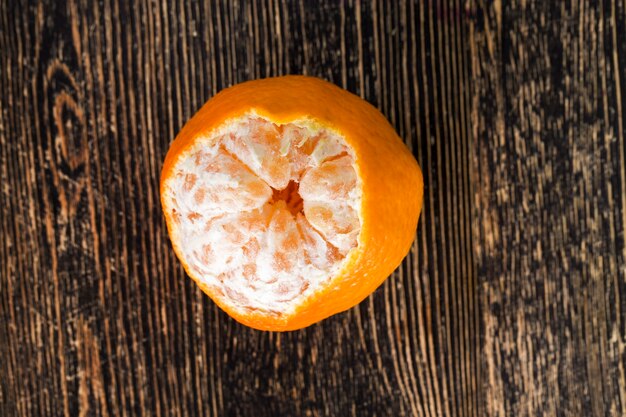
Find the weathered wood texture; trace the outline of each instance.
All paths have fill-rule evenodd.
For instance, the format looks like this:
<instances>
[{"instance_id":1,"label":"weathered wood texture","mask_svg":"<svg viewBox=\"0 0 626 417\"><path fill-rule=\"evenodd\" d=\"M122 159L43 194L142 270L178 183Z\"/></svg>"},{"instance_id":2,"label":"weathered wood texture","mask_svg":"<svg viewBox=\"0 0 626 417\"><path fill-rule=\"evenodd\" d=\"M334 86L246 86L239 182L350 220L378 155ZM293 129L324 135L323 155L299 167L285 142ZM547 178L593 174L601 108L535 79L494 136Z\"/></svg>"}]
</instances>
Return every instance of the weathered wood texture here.
<instances>
[{"instance_id":1,"label":"weathered wood texture","mask_svg":"<svg viewBox=\"0 0 626 417\"><path fill-rule=\"evenodd\" d=\"M623 1L589 2L383 1L124 1L12 2L0 2L0 225L0 415L5 416L224 416L390 416L626 416L626 178L623 92L626 88L626 6ZM358 307L301 331L279 334L248 330L225 315L186 278L169 245L159 205L158 184L161 163L176 132L206 100L222 88L244 80L288 73L315 74L353 91L380 108L412 150L423 168L426 183L424 208L412 252L384 285Z\"/></svg>"},{"instance_id":2,"label":"weathered wood texture","mask_svg":"<svg viewBox=\"0 0 626 417\"><path fill-rule=\"evenodd\" d=\"M626 88L626 12L623 2L523 2L495 3L483 12L482 25L474 24L470 29L472 80L473 178L475 196L474 253L478 268L481 323L481 392L488 415L626 416L626 252L624 230L626 219L626 179L623 94Z\"/></svg>"}]
</instances>

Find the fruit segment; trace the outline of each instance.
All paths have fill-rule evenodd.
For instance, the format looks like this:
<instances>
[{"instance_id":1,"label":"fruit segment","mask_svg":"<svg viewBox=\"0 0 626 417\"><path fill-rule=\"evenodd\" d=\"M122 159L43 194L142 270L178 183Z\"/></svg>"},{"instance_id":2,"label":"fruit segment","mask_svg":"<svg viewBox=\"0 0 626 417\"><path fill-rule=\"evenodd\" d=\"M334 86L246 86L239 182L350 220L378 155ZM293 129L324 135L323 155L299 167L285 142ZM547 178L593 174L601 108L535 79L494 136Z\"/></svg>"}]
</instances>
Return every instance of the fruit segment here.
<instances>
[{"instance_id":1,"label":"fruit segment","mask_svg":"<svg viewBox=\"0 0 626 417\"><path fill-rule=\"evenodd\" d=\"M219 149L211 149L207 152L197 152L193 157L183 162L172 186L179 188L176 201L179 203L180 209L190 216L212 217L224 213L234 213L251 210L259 207L269 200L272 194L272 189L263 181L256 176L242 163Z\"/></svg>"},{"instance_id":2,"label":"fruit segment","mask_svg":"<svg viewBox=\"0 0 626 417\"><path fill-rule=\"evenodd\" d=\"M237 133L236 131L222 139L227 150L236 156L245 164L261 179L274 189L282 189L286 187L291 177L291 170L289 158L281 153L281 139L278 127L272 123L261 123L253 121L239 125Z\"/></svg>"},{"instance_id":3,"label":"fruit segment","mask_svg":"<svg viewBox=\"0 0 626 417\"><path fill-rule=\"evenodd\" d=\"M328 270L331 266L342 258L338 250L325 240L323 236L316 230L310 224L303 214L299 213L297 216L297 222L301 237L305 258L305 262L322 271Z\"/></svg>"},{"instance_id":4,"label":"fruit segment","mask_svg":"<svg viewBox=\"0 0 626 417\"><path fill-rule=\"evenodd\" d=\"M354 158L342 137L335 132L318 126L308 119L280 125L253 115L248 115L222 127L214 137L202 139L185 153L177 163L174 176L166 185L166 195L174 218L172 234L184 245L178 246L189 268L220 297L242 311L251 309L277 314L289 311L304 297L311 295L335 274L350 251L357 246L360 227L358 212L361 200L359 182L354 166Z\"/></svg>"},{"instance_id":5,"label":"fruit segment","mask_svg":"<svg viewBox=\"0 0 626 417\"><path fill-rule=\"evenodd\" d=\"M303 177L300 184L300 193L304 201L304 214L308 220L327 240L344 254L356 245L356 239L359 229L359 221L354 205L355 197L350 195L356 193L357 174L352 166L352 158L347 155L331 161L323 162L320 166L309 169Z\"/></svg>"},{"instance_id":6,"label":"fruit segment","mask_svg":"<svg viewBox=\"0 0 626 417\"><path fill-rule=\"evenodd\" d=\"M356 246L356 240L359 230L359 221L356 212L346 204L337 203L309 202L304 200L304 214L310 223L328 242L339 250L344 256L351 249Z\"/></svg>"},{"instance_id":7,"label":"fruit segment","mask_svg":"<svg viewBox=\"0 0 626 417\"><path fill-rule=\"evenodd\" d=\"M315 167L308 170L301 180L300 187L300 194L304 200L313 200L335 202L343 202L347 203L351 192L356 191L356 173L352 165L352 158L349 156L344 156L339 158L322 163L319 167Z\"/></svg>"}]
</instances>

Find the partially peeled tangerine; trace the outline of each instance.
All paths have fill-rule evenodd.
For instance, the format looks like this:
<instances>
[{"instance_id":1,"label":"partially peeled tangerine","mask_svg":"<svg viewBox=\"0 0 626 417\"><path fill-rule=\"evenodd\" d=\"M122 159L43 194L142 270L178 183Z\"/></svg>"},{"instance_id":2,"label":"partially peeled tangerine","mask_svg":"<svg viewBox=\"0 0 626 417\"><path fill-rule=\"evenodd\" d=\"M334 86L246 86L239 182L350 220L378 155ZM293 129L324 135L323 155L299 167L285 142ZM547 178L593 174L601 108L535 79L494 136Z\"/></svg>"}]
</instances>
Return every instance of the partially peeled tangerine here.
<instances>
[{"instance_id":1,"label":"partially peeled tangerine","mask_svg":"<svg viewBox=\"0 0 626 417\"><path fill-rule=\"evenodd\" d=\"M412 156L380 113L364 101L326 82L310 77L288 76L245 83L226 90L207 103L182 130L167 155L161 179L161 200L172 244L187 272L212 299L238 321L259 329L270 330L291 330L304 327L354 305L374 290L404 257L413 238L421 205L422 187L421 173ZM393 163L387 174L378 167ZM397 210L396 218L388 216ZM351 128L357 121L359 129Z\"/></svg>"}]
</instances>

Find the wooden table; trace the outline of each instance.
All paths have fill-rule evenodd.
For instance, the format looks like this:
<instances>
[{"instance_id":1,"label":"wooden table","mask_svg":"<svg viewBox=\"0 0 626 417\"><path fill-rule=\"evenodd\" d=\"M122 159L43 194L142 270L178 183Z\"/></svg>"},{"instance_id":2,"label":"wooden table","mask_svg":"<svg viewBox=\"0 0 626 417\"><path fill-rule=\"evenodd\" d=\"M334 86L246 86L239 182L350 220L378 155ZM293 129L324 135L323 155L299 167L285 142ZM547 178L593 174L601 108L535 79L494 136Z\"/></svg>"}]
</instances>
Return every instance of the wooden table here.
<instances>
[{"instance_id":1,"label":"wooden table","mask_svg":"<svg viewBox=\"0 0 626 417\"><path fill-rule=\"evenodd\" d=\"M626 134L626 5L624 1L414 1L236 1L230 2L81 0L22 3L4 0L0 3L0 232L0 415L5 416L592 416L626 416ZM386 115L418 159L425 176L425 203L413 250L382 287L357 307L304 330L280 334L255 331L237 324L214 305L185 275L171 249L160 208L158 188L161 164L174 135L202 104L221 89L240 81L288 73L301 73L323 77L369 100Z\"/></svg>"}]
</instances>

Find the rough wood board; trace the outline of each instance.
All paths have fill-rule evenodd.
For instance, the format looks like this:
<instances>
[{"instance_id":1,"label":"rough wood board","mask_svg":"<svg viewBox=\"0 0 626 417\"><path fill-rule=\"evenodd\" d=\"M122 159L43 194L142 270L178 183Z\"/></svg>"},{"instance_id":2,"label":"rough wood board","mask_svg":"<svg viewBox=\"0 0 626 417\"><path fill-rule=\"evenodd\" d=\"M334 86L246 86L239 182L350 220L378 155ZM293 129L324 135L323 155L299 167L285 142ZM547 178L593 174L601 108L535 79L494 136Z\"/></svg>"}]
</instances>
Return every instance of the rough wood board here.
<instances>
[{"instance_id":1,"label":"rough wood board","mask_svg":"<svg viewBox=\"0 0 626 417\"><path fill-rule=\"evenodd\" d=\"M224 416L371 416L626 416L626 165L623 93L626 89L626 6L624 2L460 1L178 1L20 2L0 1L0 232L5 238L0 246L0 415L13 416ZM176 132L201 104L224 87L244 80L288 73L302 73L323 77L367 99L382 110L415 154L425 174L425 204L412 252L384 285L358 307L301 331L281 334L259 332L240 326L223 313L186 278L170 247L158 202L158 179L163 158Z\"/></svg>"},{"instance_id":2,"label":"rough wood board","mask_svg":"<svg viewBox=\"0 0 626 417\"><path fill-rule=\"evenodd\" d=\"M472 26L472 76L474 92L473 127L477 142L473 154L476 177L475 258L478 265L482 344L480 357L483 371L482 390L489 415L626 416L625 342L626 296L624 229L626 211L623 95L626 73L625 12L623 3L558 2L494 3L484 14L484 24Z\"/></svg>"}]
</instances>

